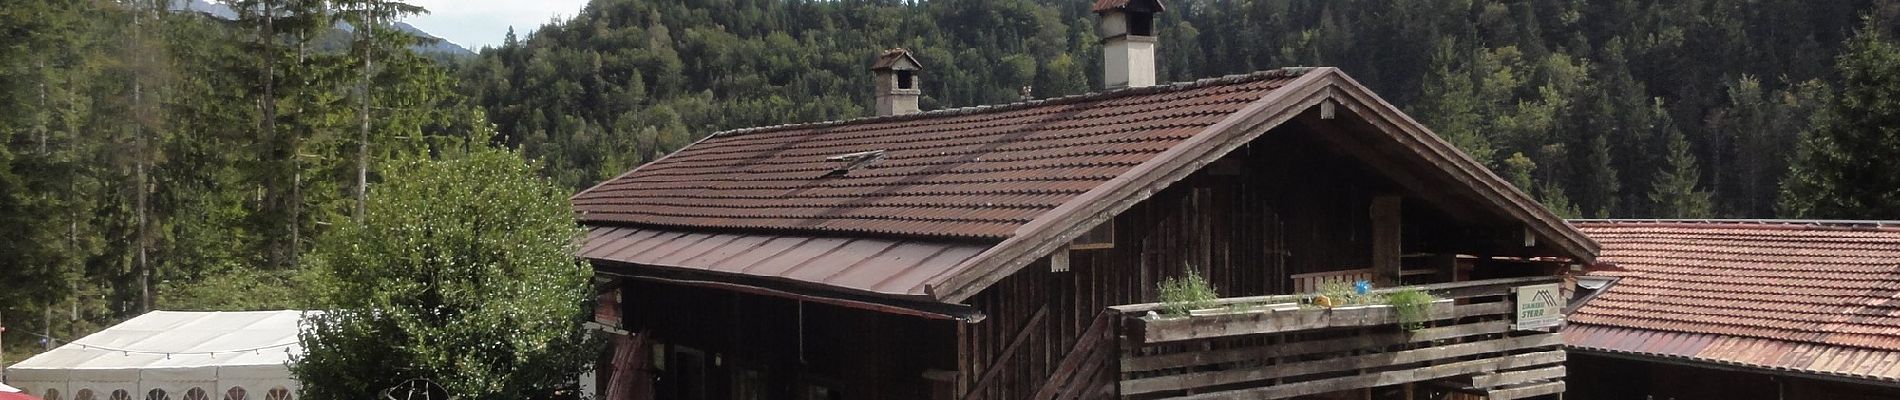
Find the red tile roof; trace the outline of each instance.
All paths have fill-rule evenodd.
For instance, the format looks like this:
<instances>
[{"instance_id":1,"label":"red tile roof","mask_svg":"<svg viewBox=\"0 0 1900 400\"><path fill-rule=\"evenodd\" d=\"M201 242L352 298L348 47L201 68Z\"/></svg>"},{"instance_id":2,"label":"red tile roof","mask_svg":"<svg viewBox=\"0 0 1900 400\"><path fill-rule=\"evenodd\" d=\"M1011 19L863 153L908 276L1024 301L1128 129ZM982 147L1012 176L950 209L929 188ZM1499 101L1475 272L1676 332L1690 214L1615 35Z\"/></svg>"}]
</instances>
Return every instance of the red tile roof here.
<instances>
[{"instance_id":1,"label":"red tile roof","mask_svg":"<svg viewBox=\"0 0 1900 400\"><path fill-rule=\"evenodd\" d=\"M1623 278L1571 314L1566 336L1573 348L1691 359L1717 363L1802 371L1820 374L1900 380L1900 226L1880 222L1854 223L1803 221L1580 221L1575 224L1603 246L1599 261L1614 263L1623 270L1591 273Z\"/></svg>"},{"instance_id":2,"label":"red tile roof","mask_svg":"<svg viewBox=\"0 0 1900 400\"><path fill-rule=\"evenodd\" d=\"M1279 70L1185 84L1111 92L1107 94L830 123L783 126L723 132L572 197L583 223L629 223L689 228L732 228L832 234L874 234L965 239L998 240L1012 236L1018 227L1146 161L1230 115L1300 75L1297 70ZM840 173L847 162L827 161L827 157L882 150L882 158Z\"/></svg>"}]
</instances>

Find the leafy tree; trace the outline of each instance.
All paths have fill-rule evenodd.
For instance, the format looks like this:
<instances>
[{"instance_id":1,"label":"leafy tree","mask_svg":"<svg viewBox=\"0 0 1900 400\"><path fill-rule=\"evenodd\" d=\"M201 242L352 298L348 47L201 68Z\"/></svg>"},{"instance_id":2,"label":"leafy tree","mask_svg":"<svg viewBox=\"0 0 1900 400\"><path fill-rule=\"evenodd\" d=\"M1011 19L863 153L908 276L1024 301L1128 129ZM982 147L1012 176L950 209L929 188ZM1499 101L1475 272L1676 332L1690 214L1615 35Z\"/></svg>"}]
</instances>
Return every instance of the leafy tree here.
<instances>
[{"instance_id":1,"label":"leafy tree","mask_svg":"<svg viewBox=\"0 0 1900 400\"><path fill-rule=\"evenodd\" d=\"M1900 219L1900 173L1900 139L1900 67L1900 48L1887 38L1873 19L1869 18L1850 42L1847 52L1839 57L1836 67L1841 77L1839 90L1827 113L1826 123L1803 143L1789 181L1784 187L1782 211L1795 216L1817 218Z\"/></svg>"},{"instance_id":2,"label":"leafy tree","mask_svg":"<svg viewBox=\"0 0 1900 400\"><path fill-rule=\"evenodd\" d=\"M415 377L442 385L453 396L466 399L533 399L557 397L557 390L567 388L592 357L584 352L583 303L589 297L589 267L571 256L580 233L566 199L568 191L541 178L513 152L481 148L459 158L415 161L392 169L384 182L372 187L363 222L346 222L320 240L314 256L312 285L326 311L306 316L300 339L307 353L291 365L305 399L356 399Z\"/></svg>"}]
</instances>

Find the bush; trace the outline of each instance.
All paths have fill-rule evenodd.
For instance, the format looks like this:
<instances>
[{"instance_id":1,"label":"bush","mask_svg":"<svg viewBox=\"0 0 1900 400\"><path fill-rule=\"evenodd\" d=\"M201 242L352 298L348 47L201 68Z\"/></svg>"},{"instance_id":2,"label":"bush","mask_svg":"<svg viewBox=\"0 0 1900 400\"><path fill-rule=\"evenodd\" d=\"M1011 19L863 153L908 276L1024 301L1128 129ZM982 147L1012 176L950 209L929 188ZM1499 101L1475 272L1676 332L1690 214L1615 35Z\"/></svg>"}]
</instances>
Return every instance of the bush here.
<instances>
[{"instance_id":1,"label":"bush","mask_svg":"<svg viewBox=\"0 0 1900 400\"><path fill-rule=\"evenodd\" d=\"M1166 279L1158 284L1159 297L1163 305L1162 310L1169 315L1185 315L1191 310L1209 308L1219 296L1215 288L1204 278L1190 267L1185 276L1178 278L1171 277Z\"/></svg>"},{"instance_id":2,"label":"bush","mask_svg":"<svg viewBox=\"0 0 1900 400\"><path fill-rule=\"evenodd\" d=\"M312 259L314 293L325 311L304 317L300 339L307 351L290 366L301 385L300 398L314 400L365 398L409 379L420 378L439 384L453 397L467 400L572 398L575 379L593 358L583 326L591 270L571 254L580 235L565 190L541 179L515 153L483 148L458 159L419 161L393 168L381 184L372 186L363 223L347 222L321 238Z\"/></svg>"}]
</instances>

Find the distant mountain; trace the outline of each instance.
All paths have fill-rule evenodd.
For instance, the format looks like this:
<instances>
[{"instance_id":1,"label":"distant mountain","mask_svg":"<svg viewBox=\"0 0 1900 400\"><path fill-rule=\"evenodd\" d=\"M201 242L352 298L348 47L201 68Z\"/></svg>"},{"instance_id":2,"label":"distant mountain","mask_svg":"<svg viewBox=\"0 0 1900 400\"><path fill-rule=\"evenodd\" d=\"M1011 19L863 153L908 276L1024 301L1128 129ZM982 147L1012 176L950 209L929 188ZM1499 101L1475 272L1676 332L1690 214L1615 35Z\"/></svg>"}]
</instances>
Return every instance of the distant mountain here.
<instances>
[{"instance_id":1,"label":"distant mountain","mask_svg":"<svg viewBox=\"0 0 1900 400\"><path fill-rule=\"evenodd\" d=\"M229 20L237 18L237 14L234 10L223 4L219 3L215 3L199 0L174 0L171 9L174 11L192 11L202 13L217 18Z\"/></svg>"},{"instance_id":2,"label":"distant mountain","mask_svg":"<svg viewBox=\"0 0 1900 400\"><path fill-rule=\"evenodd\" d=\"M424 39L422 44L412 46L411 50L419 54L446 61L475 56L473 51L429 33L404 22L398 22L393 25L398 29ZM237 13L225 4L203 0L173 0L171 10L176 11L186 11L195 12L221 19L230 20L237 18ZM353 27L345 23L338 23L336 29L346 32L351 32Z\"/></svg>"}]
</instances>

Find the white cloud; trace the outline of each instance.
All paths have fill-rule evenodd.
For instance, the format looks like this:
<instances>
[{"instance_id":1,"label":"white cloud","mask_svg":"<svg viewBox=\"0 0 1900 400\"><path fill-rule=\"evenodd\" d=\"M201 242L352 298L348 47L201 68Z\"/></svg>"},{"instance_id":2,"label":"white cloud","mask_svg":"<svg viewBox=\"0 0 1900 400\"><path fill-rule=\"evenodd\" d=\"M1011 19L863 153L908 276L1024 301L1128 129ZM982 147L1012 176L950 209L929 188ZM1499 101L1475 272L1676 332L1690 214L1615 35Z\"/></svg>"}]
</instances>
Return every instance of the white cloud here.
<instances>
[{"instance_id":1,"label":"white cloud","mask_svg":"<svg viewBox=\"0 0 1900 400\"><path fill-rule=\"evenodd\" d=\"M427 8L431 13L412 17L406 21L422 30L472 50L500 45L511 25L519 37L524 38L540 26L556 18L564 20L577 14L586 4L588 0L410 0L410 4Z\"/></svg>"}]
</instances>

